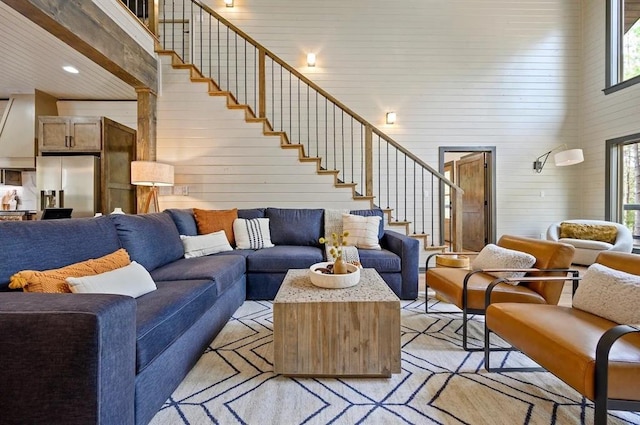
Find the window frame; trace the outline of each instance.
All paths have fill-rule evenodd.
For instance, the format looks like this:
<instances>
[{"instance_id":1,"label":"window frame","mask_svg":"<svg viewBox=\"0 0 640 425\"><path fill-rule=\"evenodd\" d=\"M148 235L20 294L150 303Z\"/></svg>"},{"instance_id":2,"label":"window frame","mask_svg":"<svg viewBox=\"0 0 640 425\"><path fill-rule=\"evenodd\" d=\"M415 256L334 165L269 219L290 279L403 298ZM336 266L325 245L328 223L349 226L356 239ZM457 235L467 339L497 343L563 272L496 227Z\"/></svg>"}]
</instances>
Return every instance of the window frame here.
<instances>
[{"instance_id":1,"label":"window frame","mask_svg":"<svg viewBox=\"0 0 640 425\"><path fill-rule=\"evenodd\" d=\"M613 93L636 84L640 83L640 75L631 78L627 80L622 81L622 65L621 56L623 41L620 29L623 25L624 0L607 0L606 5L606 55L605 78L605 88L603 91L605 95Z\"/></svg>"},{"instance_id":2,"label":"window frame","mask_svg":"<svg viewBox=\"0 0 640 425\"><path fill-rule=\"evenodd\" d=\"M622 148L626 145L634 143L640 143L640 133L635 133L606 141L605 164L605 220L614 222L623 223L623 216L624 212L621 201L623 195L621 170L622 164Z\"/></svg>"}]
</instances>

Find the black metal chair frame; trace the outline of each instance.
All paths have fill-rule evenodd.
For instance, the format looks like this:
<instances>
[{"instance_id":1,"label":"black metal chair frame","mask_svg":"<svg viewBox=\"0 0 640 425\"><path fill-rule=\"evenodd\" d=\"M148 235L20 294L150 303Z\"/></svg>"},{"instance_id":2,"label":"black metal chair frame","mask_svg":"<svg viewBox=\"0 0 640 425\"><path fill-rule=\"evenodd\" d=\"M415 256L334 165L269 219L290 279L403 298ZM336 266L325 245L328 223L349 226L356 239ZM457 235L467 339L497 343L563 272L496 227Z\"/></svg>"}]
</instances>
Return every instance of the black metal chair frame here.
<instances>
[{"instance_id":1,"label":"black metal chair frame","mask_svg":"<svg viewBox=\"0 0 640 425\"><path fill-rule=\"evenodd\" d=\"M464 350L468 352L476 352L483 351L486 347L472 348L468 346L468 316L476 314L480 315L484 315L485 309L472 309L467 307L467 289L469 280L474 274L481 273L508 272L563 272L572 274L573 278L565 276L551 277L526 277L510 280L513 282L527 282L544 281L573 280L573 292L577 287L579 271L574 269L538 269L536 268L522 269L504 268L506 269L485 269L469 271L466 275L463 281L462 306L463 323L462 330L462 345ZM475 255L478 253L472 252L448 252L446 253L437 253L429 255L426 260L425 269L425 297L427 297L428 288L427 273L429 266L430 259L437 255ZM499 283L506 282L510 279L496 279L497 281L493 281L491 288L495 287ZM428 299L425 299L425 313L429 313L428 306ZM459 314L459 312L436 312L440 314ZM497 348L493 351L507 351L512 350L509 348L505 349Z\"/></svg>"},{"instance_id":2,"label":"black metal chair frame","mask_svg":"<svg viewBox=\"0 0 640 425\"><path fill-rule=\"evenodd\" d=\"M630 333L640 333L640 326L626 325L617 325L606 331L599 340L596 347L594 402L595 407L594 418L594 425L607 425L608 410L640 411L640 401L608 398L608 372L609 354L612 346L618 339ZM487 372L546 372L547 370L541 367L490 367L490 351L504 351L504 349L491 349L489 343L490 331L485 320L485 358L484 362ZM489 306L491 294L494 287L500 283L509 281L510 279L498 278L488 286L485 298L485 309ZM573 294L577 288L577 280L574 279ZM519 351L512 347L510 350Z\"/></svg>"}]
</instances>

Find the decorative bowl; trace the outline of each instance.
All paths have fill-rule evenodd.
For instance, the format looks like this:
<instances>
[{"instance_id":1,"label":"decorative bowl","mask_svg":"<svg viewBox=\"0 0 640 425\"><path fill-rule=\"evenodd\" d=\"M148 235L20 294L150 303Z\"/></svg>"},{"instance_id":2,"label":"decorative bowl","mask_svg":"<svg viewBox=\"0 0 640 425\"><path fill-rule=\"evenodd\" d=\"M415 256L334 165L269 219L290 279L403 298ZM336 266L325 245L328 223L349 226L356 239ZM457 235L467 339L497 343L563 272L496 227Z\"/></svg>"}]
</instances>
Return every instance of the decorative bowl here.
<instances>
[{"instance_id":1,"label":"decorative bowl","mask_svg":"<svg viewBox=\"0 0 640 425\"><path fill-rule=\"evenodd\" d=\"M325 268L330 264L334 264L331 262L320 262L322 263L317 263L311 266L309 270L309 276L312 283L316 286L329 289L341 289L351 287L357 285L360 279L360 268L353 264L347 263L348 274L325 274L315 269Z\"/></svg>"},{"instance_id":2,"label":"decorative bowl","mask_svg":"<svg viewBox=\"0 0 640 425\"><path fill-rule=\"evenodd\" d=\"M441 267L462 268L468 268L470 263L469 257L465 255L436 255L436 265Z\"/></svg>"}]
</instances>

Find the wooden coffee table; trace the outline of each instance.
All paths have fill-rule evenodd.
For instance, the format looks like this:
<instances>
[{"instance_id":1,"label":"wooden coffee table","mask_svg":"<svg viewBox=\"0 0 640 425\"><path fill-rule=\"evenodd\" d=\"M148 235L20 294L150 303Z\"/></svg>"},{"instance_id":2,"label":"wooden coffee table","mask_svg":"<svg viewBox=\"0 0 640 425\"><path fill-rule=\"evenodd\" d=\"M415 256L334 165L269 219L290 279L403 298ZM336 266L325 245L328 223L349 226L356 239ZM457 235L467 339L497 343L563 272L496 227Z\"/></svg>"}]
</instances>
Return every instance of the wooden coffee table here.
<instances>
[{"instance_id":1,"label":"wooden coffee table","mask_svg":"<svg viewBox=\"0 0 640 425\"><path fill-rule=\"evenodd\" d=\"M274 301L274 372L291 376L390 377L392 373L401 373L400 340L400 301L374 269L361 269L361 281L354 287L343 289L325 289L314 286L308 276L308 270L289 270Z\"/></svg>"}]
</instances>

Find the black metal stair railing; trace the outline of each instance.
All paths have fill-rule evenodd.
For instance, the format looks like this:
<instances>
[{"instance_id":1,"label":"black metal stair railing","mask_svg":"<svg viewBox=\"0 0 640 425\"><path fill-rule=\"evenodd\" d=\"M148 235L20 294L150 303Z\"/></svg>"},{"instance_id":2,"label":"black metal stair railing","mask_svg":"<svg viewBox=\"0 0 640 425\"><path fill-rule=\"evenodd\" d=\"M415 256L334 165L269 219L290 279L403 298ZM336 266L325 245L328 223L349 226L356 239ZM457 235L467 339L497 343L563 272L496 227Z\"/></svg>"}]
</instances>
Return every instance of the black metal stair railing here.
<instances>
[{"instance_id":1,"label":"black metal stair railing","mask_svg":"<svg viewBox=\"0 0 640 425\"><path fill-rule=\"evenodd\" d=\"M149 10L157 10L158 21L147 25L158 29L157 36L163 49L174 51L184 62L194 65L204 77L210 78L219 90L226 92L239 104L247 106L251 116L267 119L268 132L284 132L287 143L302 145L306 158L317 158L320 170L337 173L338 182L354 185L356 196L370 197L376 206L391 211L391 222L409 223L407 229L410 234L431 235L430 246L444 245L444 211L445 187L450 194L452 217L449 234L455 236L452 244L454 250L461 249L461 189L445 177L264 47L209 7L193 0L124 0L125 4L137 14ZM144 9L139 3L152 2Z\"/></svg>"}]
</instances>

